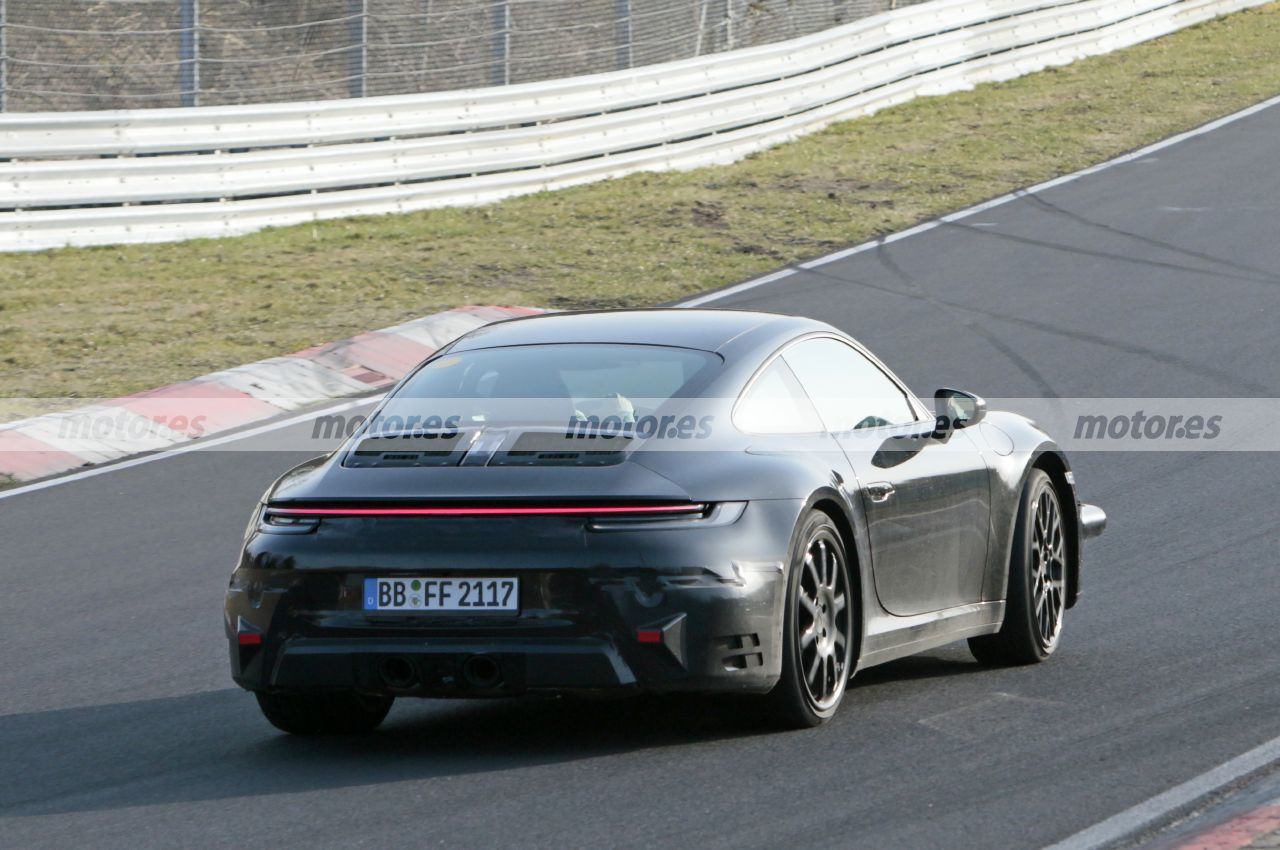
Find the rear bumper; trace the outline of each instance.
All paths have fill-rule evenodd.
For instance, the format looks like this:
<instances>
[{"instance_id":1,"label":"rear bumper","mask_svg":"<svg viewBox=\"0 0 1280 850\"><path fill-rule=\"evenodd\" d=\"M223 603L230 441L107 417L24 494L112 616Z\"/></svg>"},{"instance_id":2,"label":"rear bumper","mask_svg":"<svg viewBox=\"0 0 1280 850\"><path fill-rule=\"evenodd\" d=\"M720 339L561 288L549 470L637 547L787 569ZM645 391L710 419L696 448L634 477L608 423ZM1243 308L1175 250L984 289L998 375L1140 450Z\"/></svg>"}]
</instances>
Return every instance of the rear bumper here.
<instances>
[{"instance_id":1,"label":"rear bumper","mask_svg":"<svg viewBox=\"0 0 1280 850\"><path fill-rule=\"evenodd\" d=\"M327 612L322 616L292 607L292 599L302 595L297 589L263 593L252 607L246 593L228 593L226 622L233 679L245 689L291 691L350 689L401 696L458 697L517 694L526 692L619 689L654 691L766 691L776 682L780 667L780 635L775 634L775 613L783 592L780 571L755 575L738 585L711 584L655 590L627 581L595 583L596 609L576 622L555 618L541 623L520 617L487 628L472 621L453 629L438 621L418 628L410 624L383 625L356 612ZM495 669L496 677L471 675L476 658Z\"/></svg>"},{"instance_id":2,"label":"rear bumper","mask_svg":"<svg viewBox=\"0 0 1280 850\"><path fill-rule=\"evenodd\" d=\"M636 685L636 676L613 645L595 638L572 639L531 641L417 640L411 639L377 640L294 639L284 645L268 678L268 689L298 691L354 688L365 692L425 696L473 696L515 694L533 690L563 690L616 688ZM482 659L489 666L477 669L476 659Z\"/></svg>"},{"instance_id":3,"label":"rear bumper","mask_svg":"<svg viewBox=\"0 0 1280 850\"><path fill-rule=\"evenodd\" d=\"M252 536L227 591L225 620L233 679L245 689L295 691L353 688L376 693L432 697L606 689L757 692L769 690L780 675L782 608L785 596L783 564L799 504L781 500L752 503L735 523L678 530L588 531L565 520L519 523L473 522L464 528L437 523L346 521L322 525L320 534ZM384 575L420 576L459 575L519 576L519 614L391 616L363 611L363 580ZM481 687L468 680L464 667L475 657L500 668L499 681ZM388 659L406 676L386 676Z\"/></svg>"}]
</instances>

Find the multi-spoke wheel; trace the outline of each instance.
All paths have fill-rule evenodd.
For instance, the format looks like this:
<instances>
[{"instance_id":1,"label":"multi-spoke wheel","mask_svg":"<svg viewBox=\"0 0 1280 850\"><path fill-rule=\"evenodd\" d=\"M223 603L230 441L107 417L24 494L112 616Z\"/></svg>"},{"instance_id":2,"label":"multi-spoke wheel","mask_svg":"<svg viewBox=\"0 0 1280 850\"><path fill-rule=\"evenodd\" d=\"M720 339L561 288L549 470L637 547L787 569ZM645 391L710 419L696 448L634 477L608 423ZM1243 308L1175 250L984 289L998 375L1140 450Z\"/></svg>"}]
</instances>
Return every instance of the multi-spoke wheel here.
<instances>
[{"instance_id":1,"label":"multi-spoke wheel","mask_svg":"<svg viewBox=\"0 0 1280 850\"><path fill-rule=\"evenodd\" d=\"M851 581L847 556L838 531L827 514L815 511L803 517L797 532L788 575L788 589L784 619L782 676L769 698L778 720L788 726L803 727L818 725L834 714L843 697L853 661L856 594Z\"/></svg>"},{"instance_id":2,"label":"multi-spoke wheel","mask_svg":"<svg viewBox=\"0 0 1280 850\"><path fill-rule=\"evenodd\" d=\"M1060 639L1066 602L1066 586L1069 564L1062 509L1056 489L1046 472L1038 469L1032 471L1023 493L1017 517L1010 561L1005 623L997 634L970 639L969 644L977 660L991 664L1022 664L1043 661L1053 653Z\"/></svg>"},{"instance_id":3,"label":"multi-spoke wheel","mask_svg":"<svg viewBox=\"0 0 1280 850\"><path fill-rule=\"evenodd\" d=\"M1065 603L1066 551L1060 511L1054 489L1048 487L1041 490L1033 507L1031 552L1032 596L1038 637L1041 645L1051 651L1057 643L1060 634Z\"/></svg>"}]
</instances>

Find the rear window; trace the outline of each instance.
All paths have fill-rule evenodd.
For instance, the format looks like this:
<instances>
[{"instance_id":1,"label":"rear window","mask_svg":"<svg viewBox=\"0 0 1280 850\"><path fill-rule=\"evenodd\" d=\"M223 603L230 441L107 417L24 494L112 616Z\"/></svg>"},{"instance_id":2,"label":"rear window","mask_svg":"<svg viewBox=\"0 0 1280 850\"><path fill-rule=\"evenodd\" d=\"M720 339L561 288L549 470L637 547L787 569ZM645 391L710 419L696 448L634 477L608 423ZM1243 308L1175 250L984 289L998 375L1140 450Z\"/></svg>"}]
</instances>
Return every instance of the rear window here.
<instances>
[{"instance_id":1,"label":"rear window","mask_svg":"<svg viewBox=\"0 0 1280 850\"><path fill-rule=\"evenodd\" d=\"M657 407L672 398L692 395L720 362L720 357L709 352L660 346L620 344L559 344L505 347L467 351L441 356L416 372L388 402L372 425L382 431L403 429L387 426L405 422L405 431L426 428L456 429L476 425L544 424L562 426L571 419L616 416L626 422L654 412Z\"/></svg>"}]
</instances>

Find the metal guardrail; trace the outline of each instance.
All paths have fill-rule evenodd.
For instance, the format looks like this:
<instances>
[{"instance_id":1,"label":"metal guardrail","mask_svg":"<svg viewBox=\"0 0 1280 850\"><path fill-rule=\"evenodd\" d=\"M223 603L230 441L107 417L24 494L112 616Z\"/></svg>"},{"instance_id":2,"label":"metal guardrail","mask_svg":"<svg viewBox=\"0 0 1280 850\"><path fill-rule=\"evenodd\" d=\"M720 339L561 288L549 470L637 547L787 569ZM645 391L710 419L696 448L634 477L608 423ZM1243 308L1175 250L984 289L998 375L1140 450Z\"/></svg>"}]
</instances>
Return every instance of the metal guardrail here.
<instances>
[{"instance_id":1,"label":"metal guardrail","mask_svg":"<svg viewBox=\"0 0 1280 850\"><path fill-rule=\"evenodd\" d=\"M493 88L341 101L76 113L31 113L0 116L0 184L0 250L29 250L60 246L162 241L228 235L318 219L471 204L633 173L723 163L825 126L922 95L940 94L1117 49L1268 0L935 0L790 41L627 71Z\"/></svg>"}]
</instances>

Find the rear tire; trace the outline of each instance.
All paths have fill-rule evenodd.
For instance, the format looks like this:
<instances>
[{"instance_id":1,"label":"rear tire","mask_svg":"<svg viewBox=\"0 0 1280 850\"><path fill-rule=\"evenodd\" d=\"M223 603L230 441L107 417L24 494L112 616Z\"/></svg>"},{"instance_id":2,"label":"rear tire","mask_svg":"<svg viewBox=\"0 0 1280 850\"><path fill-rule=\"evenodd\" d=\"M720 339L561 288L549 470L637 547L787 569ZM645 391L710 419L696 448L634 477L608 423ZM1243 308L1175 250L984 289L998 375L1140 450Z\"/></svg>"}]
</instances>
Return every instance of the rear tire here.
<instances>
[{"instance_id":1,"label":"rear tire","mask_svg":"<svg viewBox=\"0 0 1280 850\"><path fill-rule=\"evenodd\" d=\"M268 721L278 729L296 735L346 735L368 733L377 727L384 720L394 701L393 697L368 696L351 691L329 693L299 694L254 692L260 708Z\"/></svg>"},{"instance_id":2,"label":"rear tire","mask_svg":"<svg viewBox=\"0 0 1280 850\"><path fill-rule=\"evenodd\" d=\"M827 514L814 510L804 516L797 529L787 575L787 590L783 622L782 669L780 680L766 698L770 720L783 728L812 728L829 720L840 706L853 665L856 617L857 591L853 587L846 552L839 531Z\"/></svg>"},{"instance_id":3,"label":"rear tire","mask_svg":"<svg viewBox=\"0 0 1280 850\"><path fill-rule=\"evenodd\" d=\"M970 650L978 661L991 666L1007 666L1037 663L1049 659L1059 643L1066 600L1066 578L1069 567L1063 515L1056 488L1046 471L1033 469L1021 496L1011 550L1005 618L999 633L968 639Z\"/></svg>"}]
</instances>

